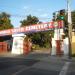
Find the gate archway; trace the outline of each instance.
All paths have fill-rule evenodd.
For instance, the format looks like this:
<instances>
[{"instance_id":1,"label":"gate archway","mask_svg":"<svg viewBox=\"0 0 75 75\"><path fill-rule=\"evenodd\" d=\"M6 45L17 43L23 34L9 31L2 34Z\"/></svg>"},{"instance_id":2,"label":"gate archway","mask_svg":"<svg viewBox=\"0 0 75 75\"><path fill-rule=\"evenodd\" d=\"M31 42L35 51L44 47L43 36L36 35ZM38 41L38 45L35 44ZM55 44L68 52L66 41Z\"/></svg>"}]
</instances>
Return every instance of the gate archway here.
<instances>
[{"instance_id":1,"label":"gate archway","mask_svg":"<svg viewBox=\"0 0 75 75\"><path fill-rule=\"evenodd\" d=\"M30 25L30 26L20 27L20 28L14 28L14 29L3 30L3 31L0 31L0 36L6 36L6 35L16 35L16 36L13 36L13 45L12 45L12 53L15 53L17 47L19 49L19 47L20 47L21 49L16 52L16 53L23 54L23 41L24 41L24 37L27 34L32 32L33 33L41 32L42 31L43 32L43 31L49 31L49 30L53 30L57 28L57 29L62 29L63 28L63 21L57 21L57 27L56 25L55 22L52 21L52 22L42 23L42 24ZM20 42L22 42L22 45L18 43L18 45L17 45L14 43L15 41L14 41L16 37L16 41L19 42L18 40L20 40ZM55 32L58 35L57 32ZM20 34L23 34L23 35L20 35ZM21 45L21 46L19 46L19 45ZM19 39L17 40L17 39ZM22 47L22 48L21 47ZM18 51L19 51L19 52Z\"/></svg>"}]
</instances>

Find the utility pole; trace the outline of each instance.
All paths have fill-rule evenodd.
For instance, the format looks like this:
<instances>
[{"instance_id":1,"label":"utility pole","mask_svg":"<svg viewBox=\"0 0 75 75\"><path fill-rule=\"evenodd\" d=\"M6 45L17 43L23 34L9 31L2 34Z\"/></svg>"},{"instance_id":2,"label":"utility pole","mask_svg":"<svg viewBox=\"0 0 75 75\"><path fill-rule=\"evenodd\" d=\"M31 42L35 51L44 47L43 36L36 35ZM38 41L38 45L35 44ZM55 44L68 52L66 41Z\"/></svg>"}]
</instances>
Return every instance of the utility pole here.
<instances>
[{"instance_id":1,"label":"utility pole","mask_svg":"<svg viewBox=\"0 0 75 75\"><path fill-rule=\"evenodd\" d=\"M71 15L70 4L70 0L67 0L67 5L68 17L68 33L69 45L69 59L71 59L72 51L72 20Z\"/></svg>"}]
</instances>

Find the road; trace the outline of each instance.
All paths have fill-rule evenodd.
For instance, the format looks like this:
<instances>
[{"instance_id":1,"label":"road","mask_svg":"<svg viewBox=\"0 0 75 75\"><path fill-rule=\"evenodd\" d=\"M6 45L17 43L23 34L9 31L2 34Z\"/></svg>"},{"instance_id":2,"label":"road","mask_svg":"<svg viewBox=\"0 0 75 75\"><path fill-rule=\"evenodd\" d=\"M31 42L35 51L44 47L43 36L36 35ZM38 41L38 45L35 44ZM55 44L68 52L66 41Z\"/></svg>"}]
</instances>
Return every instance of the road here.
<instances>
[{"instance_id":1,"label":"road","mask_svg":"<svg viewBox=\"0 0 75 75\"><path fill-rule=\"evenodd\" d=\"M11 54L10 56L6 56L2 57L1 55L0 59L0 75L75 75L75 61L64 59L63 59L60 57L51 56L48 54L30 54L28 55L14 56L11 57Z\"/></svg>"}]
</instances>

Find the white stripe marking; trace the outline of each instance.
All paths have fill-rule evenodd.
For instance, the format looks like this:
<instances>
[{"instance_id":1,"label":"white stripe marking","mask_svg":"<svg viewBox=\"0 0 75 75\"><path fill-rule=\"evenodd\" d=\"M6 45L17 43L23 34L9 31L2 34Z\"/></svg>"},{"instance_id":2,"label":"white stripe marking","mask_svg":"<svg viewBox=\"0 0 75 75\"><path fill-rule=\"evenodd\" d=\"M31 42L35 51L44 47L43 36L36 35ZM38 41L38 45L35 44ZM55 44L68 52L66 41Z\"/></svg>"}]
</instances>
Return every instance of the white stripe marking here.
<instances>
[{"instance_id":1,"label":"white stripe marking","mask_svg":"<svg viewBox=\"0 0 75 75\"><path fill-rule=\"evenodd\" d=\"M66 62L59 74L60 75L66 75L67 73L67 71L71 62Z\"/></svg>"},{"instance_id":2,"label":"white stripe marking","mask_svg":"<svg viewBox=\"0 0 75 75\"><path fill-rule=\"evenodd\" d=\"M29 69L30 68L32 67L25 67L16 72L11 75L17 75L24 71Z\"/></svg>"}]
</instances>

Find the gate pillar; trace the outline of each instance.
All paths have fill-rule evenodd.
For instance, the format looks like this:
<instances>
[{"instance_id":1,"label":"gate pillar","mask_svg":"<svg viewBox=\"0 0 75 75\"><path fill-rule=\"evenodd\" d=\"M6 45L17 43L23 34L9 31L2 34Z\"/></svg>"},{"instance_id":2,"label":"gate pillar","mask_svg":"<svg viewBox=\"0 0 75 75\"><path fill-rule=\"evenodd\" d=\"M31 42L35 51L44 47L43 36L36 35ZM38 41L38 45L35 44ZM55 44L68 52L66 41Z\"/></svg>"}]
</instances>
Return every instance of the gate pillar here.
<instances>
[{"instance_id":1,"label":"gate pillar","mask_svg":"<svg viewBox=\"0 0 75 75\"><path fill-rule=\"evenodd\" d=\"M12 35L13 39L12 49L11 53L16 54L23 54L23 44L24 38L27 36L22 33L20 34L16 34Z\"/></svg>"}]
</instances>

